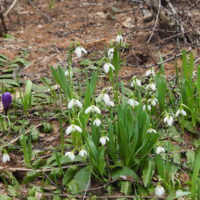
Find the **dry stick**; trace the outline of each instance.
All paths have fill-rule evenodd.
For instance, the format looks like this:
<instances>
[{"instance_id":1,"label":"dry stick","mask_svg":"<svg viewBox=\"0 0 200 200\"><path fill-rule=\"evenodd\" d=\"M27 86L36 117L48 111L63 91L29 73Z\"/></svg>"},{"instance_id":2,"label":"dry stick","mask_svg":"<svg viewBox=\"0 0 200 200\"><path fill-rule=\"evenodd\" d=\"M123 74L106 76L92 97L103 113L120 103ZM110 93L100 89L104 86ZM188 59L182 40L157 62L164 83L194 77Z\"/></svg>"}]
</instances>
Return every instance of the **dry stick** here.
<instances>
[{"instance_id":1,"label":"dry stick","mask_svg":"<svg viewBox=\"0 0 200 200\"><path fill-rule=\"evenodd\" d=\"M158 13L157 14L155 23L151 34L147 42L148 45L155 31L157 26L160 13L161 5L161 0L159 0L159 4Z\"/></svg>"},{"instance_id":2,"label":"dry stick","mask_svg":"<svg viewBox=\"0 0 200 200\"><path fill-rule=\"evenodd\" d=\"M48 168L40 169L35 170L27 168L19 167L13 168L15 167L6 167L0 166L0 170L2 170L14 172L18 171L21 172L39 172L37 173L44 172L50 172L55 169L61 169L57 167L52 168ZM62 169L67 169L71 167L72 166L82 166L80 167L85 166L87 165L83 163L79 163L77 164L70 165L66 166L63 166Z\"/></svg>"},{"instance_id":3,"label":"dry stick","mask_svg":"<svg viewBox=\"0 0 200 200\"><path fill-rule=\"evenodd\" d=\"M18 0L14 0L12 4L11 5L3 15L3 17L6 17L9 13L14 7Z\"/></svg>"}]
</instances>

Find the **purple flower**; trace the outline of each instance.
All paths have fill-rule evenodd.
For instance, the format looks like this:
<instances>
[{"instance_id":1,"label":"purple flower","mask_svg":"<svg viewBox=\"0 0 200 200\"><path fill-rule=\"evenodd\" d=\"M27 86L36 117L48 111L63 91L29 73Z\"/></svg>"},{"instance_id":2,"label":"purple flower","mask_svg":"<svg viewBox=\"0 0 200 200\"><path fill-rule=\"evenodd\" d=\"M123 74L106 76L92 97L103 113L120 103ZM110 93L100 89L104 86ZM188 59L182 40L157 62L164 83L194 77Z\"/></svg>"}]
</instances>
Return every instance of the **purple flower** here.
<instances>
[{"instance_id":1,"label":"purple flower","mask_svg":"<svg viewBox=\"0 0 200 200\"><path fill-rule=\"evenodd\" d=\"M2 95L2 101L5 112L6 114L8 110L11 105L12 101L12 97L10 93L8 92L4 92Z\"/></svg>"}]
</instances>

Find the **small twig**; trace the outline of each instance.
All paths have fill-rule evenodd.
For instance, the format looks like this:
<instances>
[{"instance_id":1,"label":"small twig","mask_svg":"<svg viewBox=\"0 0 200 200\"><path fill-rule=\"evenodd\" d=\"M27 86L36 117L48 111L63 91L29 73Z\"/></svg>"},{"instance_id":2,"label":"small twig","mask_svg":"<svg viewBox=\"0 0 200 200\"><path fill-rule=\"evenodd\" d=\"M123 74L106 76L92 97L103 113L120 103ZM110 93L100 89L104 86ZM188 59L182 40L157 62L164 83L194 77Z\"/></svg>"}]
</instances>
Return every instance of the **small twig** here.
<instances>
[{"instance_id":1,"label":"small twig","mask_svg":"<svg viewBox=\"0 0 200 200\"><path fill-rule=\"evenodd\" d=\"M14 172L18 171L23 172L39 172L37 173L46 172L50 172L55 169L61 169L57 167L58 168L54 167L56 168L47 168L34 170L32 169L20 167L15 167L17 168L13 167L6 167L0 166L0 170L2 170ZM77 164L69 165L67 166L63 166L62 169L67 169L71 167L72 166L82 166L80 167L87 165L83 163L79 163Z\"/></svg>"},{"instance_id":2,"label":"small twig","mask_svg":"<svg viewBox=\"0 0 200 200\"><path fill-rule=\"evenodd\" d=\"M7 10L3 15L3 17L6 17L9 13L14 7L16 4L18 0L14 0L13 2Z\"/></svg>"},{"instance_id":3,"label":"small twig","mask_svg":"<svg viewBox=\"0 0 200 200\"><path fill-rule=\"evenodd\" d=\"M148 39L147 43L148 45L155 31L157 26L160 13L161 4L161 0L159 0L159 4L158 13L157 14L155 23L151 34L149 38Z\"/></svg>"}]
</instances>

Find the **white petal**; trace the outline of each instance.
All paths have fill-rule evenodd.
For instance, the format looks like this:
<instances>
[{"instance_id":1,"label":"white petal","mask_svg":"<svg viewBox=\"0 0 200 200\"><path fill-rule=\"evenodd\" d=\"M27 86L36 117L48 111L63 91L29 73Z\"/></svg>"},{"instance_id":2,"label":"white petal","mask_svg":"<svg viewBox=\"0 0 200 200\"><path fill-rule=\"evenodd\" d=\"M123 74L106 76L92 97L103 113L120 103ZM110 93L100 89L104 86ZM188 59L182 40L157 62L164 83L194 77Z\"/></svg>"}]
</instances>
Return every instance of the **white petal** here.
<instances>
[{"instance_id":1,"label":"white petal","mask_svg":"<svg viewBox=\"0 0 200 200\"><path fill-rule=\"evenodd\" d=\"M123 38L122 35L117 35L116 40L117 43L119 43L123 42Z\"/></svg>"},{"instance_id":2,"label":"white petal","mask_svg":"<svg viewBox=\"0 0 200 200\"><path fill-rule=\"evenodd\" d=\"M103 99L106 105L109 105L110 103L110 98L108 94L104 94L103 97Z\"/></svg>"},{"instance_id":3,"label":"white petal","mask_svg":"<svg viewBox=\"0 0 200 200\"><path fill-rule=\"evenodd\" d=\"M114 107L114 103L115 102L111 101L109 102L109 106Z\"/></svg>"},{"instance_id":4,"label":"white petal","mask_svg":"<svg viewBox=\"0 0 200 200\"><path fill-rule=\"evenodd\" d=\"M75 49L75 53L78 58L80 58L82 55L82 51L80 47L78 47Z\"/></svg>"},{"instance_id":5,"label":"white petal","mask_svg":"<svg viewBox=\"0 0 200 200\"><path fill-rule=\"evenodd\" d=\"M181 112L183 116L186 116L187 115L186 111L182 109Z\"/></svg>"},{"instance_id":6,"label":"white petal","mask_svg":"<svg viewBox=\"0 0 200 200\"><path fill-rule=\"evenodd\" d=\"M8 154L6 153L4 153L2 159L3 163L5 163L11 160L10 159L10 158Z\"/></svg>"},{"instance_id":7,"label":"white petal","mask_svg":"<svg viewBox=\"0 0 200 200\"><path fill-rule=\"evenodd\" d=\"M153 83L152 82L150 86L153 91L157 90L156 89L156 85Z\"/></svg>"},{"instance_id":8,"label":"white petal","mask_svg":"<svg viewBox=\"0 0 200 200\"><path fill-rule=\"evenodd\" d=\"M110 48L108 51L108 57L110 61L113 59L114 48Z\"/></svg>"},{"instance_id":9,"label":"white petal","mask_svg":"<svg viewBox=\"0 0 200 200\"><path fill-rule=\"evenodd\" d=\"M81 49L86 55L87 53L87 52L85 48L81 47Z\"/></svg>"},{"instance_id":10,"label":"white petal","mask_svg":"<svg viewBox=\"0 0 200 200\"><path fill-rule=\"evenodd\" d=\"M79 151L79 155L82 157L87 156L87 152L86 151L82 149L82 150Z\"/></svg>"},{"instance_id":11,"label":"white petal","mask_svg":"<svg viewBox=\"0 0 200 200\"><path fill-rule=\"evenodd\" d=\"M85 110L85 114L87 114L91 112L92 110L92 106L90 106Z\"/></svg>"},{"instance_id":12,"label":"white petal","mask_svg":"<svg viewBox=\"0 0 200 200\"><path fill-rule=\"evenodd\" d=\"M156 154L165 153L165 149L161 146L159 146L158 148L157 146L156 153Z\"/></svg>"},{"instance_id":13,"label":"white petal","mask_svg":"<svg viewBox=\"0 0 200 200\"><path fill-rule=\"evenodd\" d=\"M149 76L151 74L151 70L147 70L149 71L146 71L145 76Z\"/></svg>"},{"instance_id":14,"label":"white petal","mask_svg":"<svg viewBox=\"0 0 200 200\"><path fill-rule=\"evenodd\" d=\"M97 118L93 121L93 125L98 126L102 125L101 124L101 120Z\"/></svg>"},{"instance_id":15,"label":"white petal","mask_svg":"<svg viewBox=\"0 0 200 200\"><path fill-rule=\"evenodd\" d=\"M102 101L103 97L104 94L100 94L96 99L96 101L97 103Z\"/></svg>"},{"instance_id":16,"label":"white petal","mask_svg":"<svg viewBox=\"0 0 200 200\"><path fill-rule=\"evenodd\" d=\"M81 133L82 131L82 130L79 126L75 125L74 124L76 131L77 131Z\"/></svg>"},{"instance_id":17,"label":"white petal","mask_svg":"<svg viewBox=\"0 0 200 200\"><path fill-rule=\"evenodd\" d=\"M100 109L96 106L93 107L96 113L101 114L101 113Z\"/></svg>"},{"instance_id":18,"label":"white petal","mask_svg":"<svg viewBox=\"0 0 200 200\"><path fill-rule=\"evenodd\" d=\"M66 130L65 132L67 136L68 135L72 132L73 132L73 126L71 124Z\"/></svg>"},{"instance_id":19,"label":"white petal","mask_svg":"<svg viewBox=\"0 0 200 200\"><path fill-rule=\"evenodd\" d=\"M109 62L109 67L113 69L114 71L115 69L115 67L110 63Z\"/></svg>"},{"instance_id":20,"label":"white petal","mask_svg":"<svg viewBox=\"0 0 200 200\"><path fill-rule=\"evenodd\" d=\"M74 106L75 102L74 98L73 100L72 98L68 104L68 109L70 109Z\"/></svg>"},{"instance_id":21,"label":"white petal","mask_svg":"<svg viewBox=\"0 0 200 200\"><path fill-rule=\"evenodd\" d=\"M158 197L162 197L165 193L165 191L163 187L158 185L155 189L155 195Z\"/></svg>"},{"instance_id":22,"label":"white petal","mask_svg":"<svg viewBox=\"0 0 200 200\"><path fill-rule=\"evenodd\" d=\"M136 78L136 83L140 88L141 84L141 81L137 79Z\"/></svg>"},{"instance_id":23,"label":"white petal","mask_svg":"<svg viewBox=\"0 0 200 200\"><path fill-rule=\"evenodd\" d=\"M77 101L75 102L78 107L82 108L82 104L79 100L75 100Z\"/></svg>"},{"instance_id":24,"label":"white petal","mask_svg":"<svg viewBox=\"0 0 200 200\"><path fill-rule=\"evenodd\" d=\"M108 73L110 68L108 63L105 63L103 67L105 73Z\"/></svg>"},{"instance_id":25,"label":"white petal","mask_svg":"<svg viewBox=\"0 0 200 200\"><path fill-rule=\"evenodd\" d=\"M75 156L73 152L66 152L65 155L66 156L70 158L70 160L74 161L75 160Z\"/></svg>"}]
</instances>

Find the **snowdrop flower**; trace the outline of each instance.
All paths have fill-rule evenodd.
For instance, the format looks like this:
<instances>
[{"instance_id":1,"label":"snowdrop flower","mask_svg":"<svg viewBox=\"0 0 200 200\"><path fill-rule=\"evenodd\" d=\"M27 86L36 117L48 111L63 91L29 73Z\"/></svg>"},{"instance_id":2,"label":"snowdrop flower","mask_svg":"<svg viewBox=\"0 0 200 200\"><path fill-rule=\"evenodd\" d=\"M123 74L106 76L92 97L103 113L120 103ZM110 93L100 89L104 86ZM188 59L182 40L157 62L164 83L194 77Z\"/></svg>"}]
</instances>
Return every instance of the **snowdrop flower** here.
<instances>
[{"instance_id":1,"label":"snowdrop flower","mask_svg":"<svg viewBox=\"0 0 200 200\"><path fill-rule=\"evenodd\" d=\"M114 48L110 48L109 50L108 48L108 57L110 61L112 61L114 53Z\"/></svg>"},{"instance_id":2,"label":"snowdrop flower","mask_svg":"<svg viewBox=\"0 0 200 200\"><path fill-rule=\"evenodd\" d=\"M176 198L177 198L189 195L190 194L192 193L188 191L183 191L180 189L176 191Z\"/></svg>"},{"instance_id":3,"label":"snowdrop flower","mask_svg":"<svg viewBox=\"0 0 200 200\"><path fill-rule=\"evenodd\" d=\"M104 146L105 145L108 140L109 142L109 138L106 136L102 136L99 141L100 141L100 143Z\"/></svg>"},{"instance_id":4,"label":"snowdrop flower","mask_svg":"<svg viewBox=\"0 0 200 200\"><path fill-rule=\"evenodd\" d=\"M158 101L157 99L153 97L154 98L149 99L148 102L150 102L152 106L157 106L155 105L159 102Z\"/></svg>"},{"instance_id":5,"label":"snowdrop flower","mask_svg":"<svg viewBox=\"0 0 200 200\"><path fill-rule=\"evenodd\" d=\"M82 129L78 126L74 124L71 125L67 128L65 132L67 136L68 135L71 133L76 131L81 133L82 131Z\"/></svg>"},{"instance_id":6,"label":"snowdrop flower","mask_svg":"<svg viewBox=\"0 0 200 200\"><path fill-rule=\"evenodd\" d=\"M76 47L75 52L75 53L78 58L82 57L82 53L88 54L87 53L87 52L83 47L80 46Z\"/></svg>"},{"instance_id":7,"label":"snowdrop flower","mask_svg":"<svg viewBox=\"0 0 200 200\"><path fill-rule=\"evenodd\" d=\"M151 106L149 105L143 105L143 111L145 111L147 109L149 112L151 110Z\"/></svg>"},{"instance_id":8,"label":"snowdrop flower","mask_svg":"<svg viewBox=\"0 0 200 200\"><path fill-rule=\"evenodd\" d=\"M88 155L87 151L86 151L83 149L79 151L79 155L82 157L87 156Z\"/></svg>"},{"instance_id":9,"label":"snowdrop flower","mask_svg":"<svg viewBox=\"0 0 200 200\"><path fill-rule=\"evenodd\" d=\"M121 34L118 34L116 38L116 42L120 44L121 43L123 42L123 38Z\"/></svg>"},{"instance_id":10,"label":"snowdrop flower","mask_svg":"<svg viewBox=\"0 0 200 200\"><path fill-rule=\"evenodd\" d=\"M100 109L96 106L94 105L89 106L85 111L85 114L87 114L91 112L94 113L101 114L101 113Z\"/></svg>"},{"instance_id":11,"label":"snowdrop flower","mask_svg":"<svg viewBox=\"0 0 200 200\"><path fill-rule=\"evenodd\" d=\"M179 108L176 113L177 114L175 114L177 118L179 115L186 116L187 114L185 110L181 108Z\"/></svg>"},{"instance_id":12,"label":"snowdrop flower","mask_svg":"<svg viewBox=\"0 0 200 200\"><path fill-rule=\"evenodd\" d=\"M68 109L70 109L75 106L76 106L80 108L82 108L82 105L80 101L75 99L71 99L68 104Z\"/></svg>"},{"instance_id":13,"label":"snowdrop flower","mask_svg":"<svg viewBox=\"0 0 200 200\"><path fill-rule=\"evenodd\" d=\"M2 159L3 163L5 163L10 161L10 155L9 157L8 153L3 153L3 155Z\"/></svg>"},{"instance_id":14,"label":"snowdrop flower","mask_svg":"<svg viewBox=\"0 0 200 200\"><path fill-rule=\"evenodd\" d=\"M156 85L153 83L149 83L146 87L147 90L151 89L153 91L157 90L156 89Z\"/></svg>"},{"instance_id":15,"label":"snowdrop flower","mask_svg":"<svg viewBox=\"0 0 200 200\"><path fill-rule=\"evenodd\" d=\"M164 119L164 124L165 122L168 126L172 126L173 122L173 117L168 114L167 114Z\"/></svg>"},{"instance_id":16,"label":"snowdrop flower","mask_svg":"<svg viewBox=\"0 0 200 200\"><path fill-rule=\"evenodd\" d=\"M162 197L165 193L165 191L163 187L159 185L157 187L156 185L155 191L155 195L158 197Z\"/></svg>"},{"instance_id":17,"label":"snowdrop flower","mask_svg":"<svg viewBox=\"0 0 200 200\"><path fill-rule=\"evenodd\" d=\"M133 99L129 99L128 102L129 105L134 108L134 107L139 105L139 102Z\"/></svg>"},{"instance_id":18,"label":"snowdrop flower","mask_svg":"<svg viewBox=\"0 0 200 200\"><path fill-rule=\"evenodd\" d=\"M93 125L99 127L101 124L101 120L97 118L93 121Z\"/></svg>"},{"instance_id":19,"label":"snowdrop flower","mask_svg":"<svg viewBox=\"0 0 200 200\"><path fill-rule=\"evenodd\" d=\"M133 86L136 85L140 87L141 87L141 81L135 77L133 77L133 81L131 83L131 87L135 87Z\"/></svg>"},{"instance_id":20,"label":"snowdrop flower","mask_svg":"<svg viewBox=\"0 0 200 200\"><path fill-rule=\"evenodd\" d=\"M158 146L156 150L156 154L158 154L165 153L165 149L161 146Z\"/></svg>"},{"instance_id":21,"label":"snowdrop flower","mask_svg":"<svg viewBox=\"0 0 200 200\"><path fill-rule=\"evenodd\" d=\"M149 75L155 76L154 67L152 67L152 68L147 71L146 71L145 75L147 76L145 77L151 76Z\"/></svg>"},{"instance_id":22,"label":"snowdrop flower","mask_svg":"<svg viewBox=\"0 0 200 200\"><path fill-rule=\"evenodd\" d=\"M69 157L72 162L73 160L74 162L75 158L74 152L67 152L66 151L65 156Z\"/></svg>"},{"instance_id":23,"label":"snowdrop flower","mask_svg":"<svg viewBox=\"0 0 200 200\"><path fill-rule=\"evenodd\" d=\"M65 72L65 76L68 77L69 77L69 74L71 79L73 76L73 72L70 70L71 71L67 70Z\"/></svg>"},{"instance_id":24,"label":"snowdrop flower","mask_svg":"<svg viewBox=\"0 0 200 200\"><path fill-rule=\"evenodd\" d=\"M107 94L103 94L102 97L103 100L106 105L109 106L114 107L114 102L111 101L109 95Z\"/></svg>"},{"instance_id":25,"label":"snowdrop flower","mask_svg":"<svg viewBox=\"0 0 200 200\"><path fill-rule=\"evenodd\" d=\"M156 133L158 132L154 129L150 128L147 130L147 133Z\"/></svg>"},{"instance_id":26,"label":"snowdrop flower","mask_svg":"<svg viewBox=\"0 0 200 200\"><path fill-rule=\"evenodd\" d=\"M110 67L112 70L115 70L115 67L110 63L105 63L103 67L105 73L108 73L110 71Z\"/></svg>"}]
</instances>

